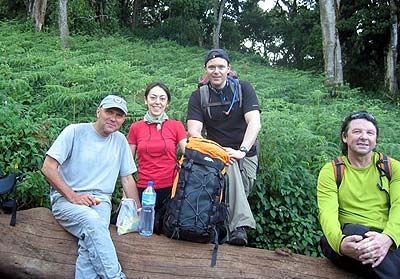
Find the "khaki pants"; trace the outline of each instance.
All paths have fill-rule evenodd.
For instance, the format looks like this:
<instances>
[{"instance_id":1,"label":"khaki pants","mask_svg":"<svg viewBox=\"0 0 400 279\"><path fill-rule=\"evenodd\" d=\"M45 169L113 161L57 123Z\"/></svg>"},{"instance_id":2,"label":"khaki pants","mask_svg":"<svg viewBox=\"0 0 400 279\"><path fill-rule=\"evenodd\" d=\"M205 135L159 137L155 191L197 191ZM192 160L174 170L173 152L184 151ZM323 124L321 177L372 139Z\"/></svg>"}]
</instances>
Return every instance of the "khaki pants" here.
<instances>
[{"instance_id":1,"label":"khaki pants","mask_svg":"<svg viewBox=\"0 0 400 279\"><path fill-rule=\"evenodd\" d=\"M239 167L241 174L244 186L246 196L247 198L252 191L253 186L256 179L256 176L258 164L258 158L257 156L254 156L250 157L246 157L239 162Z\"/></svg>"},{"instance_id":2,"label":"khaki pants","mask_svg":"<svg viewBox=\"0 0 400 279\"><path fill-rule=\"evenodd\" d=\"M232 233L237 227L246 226L255 229L256 224L247 199L248 194L250 193L255 180L258 160L257 156L250 157L245 157L240 164L237 162L227 167L227 172L229 184L228 189L228 202L229 222L229 229Z\"/></svg>"}]
</instances>

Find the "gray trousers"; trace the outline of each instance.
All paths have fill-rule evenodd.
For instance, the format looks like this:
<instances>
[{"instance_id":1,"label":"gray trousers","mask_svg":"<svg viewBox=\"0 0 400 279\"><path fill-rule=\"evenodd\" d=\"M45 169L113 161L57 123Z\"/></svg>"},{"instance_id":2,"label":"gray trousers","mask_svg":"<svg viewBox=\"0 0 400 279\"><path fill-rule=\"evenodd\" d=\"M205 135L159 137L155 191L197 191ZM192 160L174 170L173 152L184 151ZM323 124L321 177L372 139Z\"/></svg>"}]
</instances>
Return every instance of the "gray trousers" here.
<instances>
[{"instance_id":1,"label":"gray trousers","mask_svg":"<svg viewBox=\"0 0 400 279\"><path fill-rule=\"evenodd\" d=\"M240 163L236 162L234 164L227 167L227 172L229 184L228 187L228 199L229 229L232 233L237 227L246 226L255 229L256 224L248 202L247 197L250 193L255 180L258 161L257 155L250 157L245 157Z\"/></svg>"},{"instance_id":2,"label":"gray trousers","mask_svg":"<svg viewBox=\"0 0 400 279\"><path fill-rule=\"evenodd\" d=\"M110 235L109 226L111 207L110 197L103 195L98 195L91 193L93 196L102 200L100 204L91 207L73 204L57 193L52 196L52 211L55 218L61 226L62 226L70 233L78 238L78 255L75 268L75 279L96 279L101 278L108 279L125 278L118 260L115 248Z\"/></svg>"}]
</instances>

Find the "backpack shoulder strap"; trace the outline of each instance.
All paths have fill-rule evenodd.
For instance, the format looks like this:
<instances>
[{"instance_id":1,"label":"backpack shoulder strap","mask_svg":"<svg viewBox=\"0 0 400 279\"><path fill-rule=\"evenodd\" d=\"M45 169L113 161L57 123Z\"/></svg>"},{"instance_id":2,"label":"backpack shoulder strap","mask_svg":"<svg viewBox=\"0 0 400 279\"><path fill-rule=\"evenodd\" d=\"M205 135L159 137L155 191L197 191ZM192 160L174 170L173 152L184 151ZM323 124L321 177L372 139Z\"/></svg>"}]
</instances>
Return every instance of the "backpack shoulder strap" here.
<instances>
[{"instance_id":1,"label":"backpack shoulder strap","mask_svg":"<svg viewBox=\"0 0 400 279\"><path fill-rule=\"evenodd\" d=\"M200 100L201 100L200 104L204 114L208 114L208 115L211 119L210 106L207 104L209 104L209 100L210 94L208 84L205 84L200 87Z\"/></svg>"},{"instance_id":2,"label":"backpack shoulder strap","mask_svg":"<svg viewBox=\"0 0 400 279\"><path fill-rule=\"evenodd\" d=\"M335 180L338 188L339 188L344 176L344 172L345 166L343 160L341 156L338 156L331 161L334 169Z\"/></svg>"},{"instance_id":3,"label":"backpack shoulder strap","mask_svg":"<svg viewBox=\"0 0 400 279\"><path fill-rule=\"evenodd\" d=\"M238 86L238 91L239 105L240 109L242 106L242 90L241 85L239 81L240 80L237 80Z\"/></svg>"},{"instance_id":4,"label":"backpack shoulder strap","mask_svg":"<svg viewBox=\"0 0 400 279\"><path fill-rule=\"evenodd\" d=\"M391 179L392 173L391 162L390 157L382 153L379 153L379 158L377 162L376 161L376 165L380 173L382 174L383 173L387 178L389 182Z\"/></svg>"},{"instance_id":5,"label":"backpack shoulder strap","mask_svg":"<svg viewBox=\"0 0 400 279\"><path fill-rule=\"evenodd\" d=\"M210 95L208 83L200 86L200 104L204 114L208 114L208 115L211 120L211 116L210 107L214 106L218 106L222 104L221 102L211 103L210 102ZM228 81L230 85L231 90L234 94L236 90L237 92L237 97L235 97L239 102L239 106L241 109L242 105L242 90L241 85L238 79L230 77L228 77ZM230 102L226 103L224 104L230 104L228 103ZM232 101L235 102L235 100Z\"/></svg>"},{"instance_id":6,"label":"backpack shoulder strap","mask_svg":"<svg viewBox=\"0 0 400 279\"><path fill-rule=\"evenodd\" d=\"M242 90L239 80L236 80L237 86L237 98L239 102L239 106L241 109L242 105Z\"/></svg>"},{"instance_id":7,"label":"backpack shoulder strap","mask_svg":"<svg viewBox=\"0 0 400 279\"><path fill-rule=\"evenodd\" d=\"M235 95L235 91L237 91L237 97L234 98L239 101L239 106L241 109L242 105L242 90L240 82L237 78L229 77L227 79L230 85L230 88L233 93L234 97ZM233 101L235 101L234 99Z\"/></svg>"},{"instance_id":8,"label":"backpack shoulder strap","mask_svg":"<svg viewBox=\"0 0 400 279\"><path fill-rule=\"evenodd\" d=\"M239 84L239 107L242 107L242 99L243 101L242 94L242 86L240 85L240 81Z\"/></svg>"}]
</instances>

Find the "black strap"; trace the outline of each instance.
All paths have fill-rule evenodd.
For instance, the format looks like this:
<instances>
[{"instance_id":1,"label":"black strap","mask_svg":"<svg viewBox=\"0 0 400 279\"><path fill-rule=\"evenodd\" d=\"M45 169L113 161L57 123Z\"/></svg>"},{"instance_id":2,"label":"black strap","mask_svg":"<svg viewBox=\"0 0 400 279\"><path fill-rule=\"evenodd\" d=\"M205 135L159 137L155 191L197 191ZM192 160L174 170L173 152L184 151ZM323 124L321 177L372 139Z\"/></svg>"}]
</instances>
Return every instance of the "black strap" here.
<instances>
[{"instance_id":1,"label":"black strap","mask_svg":"<svg viewBox=\"0 0 400 279\"><path fill-rule=\"evenodd\" d=\"M379 160L377 160L376 165L377 168L380 173L387 177L388 181L391 181L391 174L390 157L382 153L379 153Z\"/></svg>"},{"instance_id":2,"label":"black strap","mask_svg":"<svg viewBox=\"0 0 400 279\"><path fill-rule=\"evenodd\" d=\"M16 222L16 216L17 204L15 199L13 199L12 202L13 206L12 207L12 213L11 217L10 226L15 226Z\"/></svg>"},{"instance_id":3,"label":"black strap","mask_svg":"<svg viewBox=\"0 0 400 279\"><path fill-rule=\"evenodd\" d=\"M215 267L217 259L217 255L219 243L218 238L218 233L215 227L214 228L214 243L215 243L212 255L211 263L211 267Z\"/></svg>"},{"instance_id":4,"label":"black strap","mask_svg":"<svg viewBox=\"0 0 400 279\"><path fill-rule=\"evenodd\" d=\"M344 166L345 166L343 161L341 157L339 156L332 160L332 163L334 167L335 178L338 189L339 188L343 178L344 174Z\"/></svg>"}]
</instances>

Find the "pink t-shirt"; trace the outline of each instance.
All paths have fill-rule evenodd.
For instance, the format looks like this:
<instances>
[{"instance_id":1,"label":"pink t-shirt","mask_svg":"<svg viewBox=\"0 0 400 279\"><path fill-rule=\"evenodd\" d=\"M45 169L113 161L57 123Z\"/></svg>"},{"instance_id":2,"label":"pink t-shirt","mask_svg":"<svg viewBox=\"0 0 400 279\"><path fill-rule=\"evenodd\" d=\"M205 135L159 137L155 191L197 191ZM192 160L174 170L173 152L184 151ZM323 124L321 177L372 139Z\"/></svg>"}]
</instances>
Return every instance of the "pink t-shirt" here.
<instances>
[{"instance_id":1,"label":"pink t-shirt","mask_svg":"<svg viewBox=\"0 0 400 279\"><path fill-rule=\"evenodd\" d=\"M179 141L186 138L186 132L182 122L168 119L162 125L161 129L157 132L156 124L148 124L142 120L132 124L128 134L128 143L136 146L138 170L138 176L137 187L142 188L147 187L147 183L149 180L153 181L155 189L171 187L172 186L176 170L177 161L176 152L176 147Z\"/></svg>"}]
</instances>

